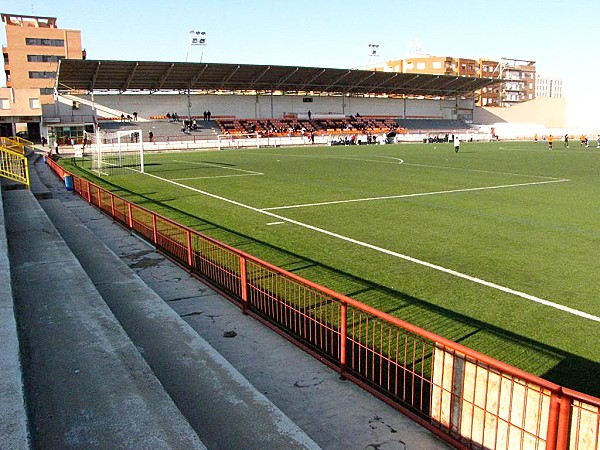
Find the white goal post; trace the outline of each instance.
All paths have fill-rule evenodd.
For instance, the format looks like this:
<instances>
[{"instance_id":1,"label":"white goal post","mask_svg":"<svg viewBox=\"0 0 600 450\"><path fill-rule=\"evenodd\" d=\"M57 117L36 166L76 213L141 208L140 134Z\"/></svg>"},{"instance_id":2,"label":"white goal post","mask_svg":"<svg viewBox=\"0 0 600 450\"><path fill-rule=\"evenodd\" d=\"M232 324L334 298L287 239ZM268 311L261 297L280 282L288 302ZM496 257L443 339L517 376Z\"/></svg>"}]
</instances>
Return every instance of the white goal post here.
<instances>
[{"instance_id":1,"label":"white goal post","mask_svg":"<svg viewBox=\"0 0 600 450\"><path fill-rule=\"evenodd\" d=\"M96 171L99 175L113 175L124 174L134 172L144 173L143 131L139 129L132 129L130 130L120 130L112 132L100 131L99 135L90 133L87 134L87 141L92 153L92 170Z\"/></svg>"},{"instance_id":2,"label":"white goal post","mask_svg":"<svg viewBox=\"0 0 600 450\"><path fill-rule=\"evenodd\" d=\"M217 135L218 143L218 148L238 148L253 147L260 148L259 133L248 133L246 134L223 134Z\"/></svg>"}]
</instances>

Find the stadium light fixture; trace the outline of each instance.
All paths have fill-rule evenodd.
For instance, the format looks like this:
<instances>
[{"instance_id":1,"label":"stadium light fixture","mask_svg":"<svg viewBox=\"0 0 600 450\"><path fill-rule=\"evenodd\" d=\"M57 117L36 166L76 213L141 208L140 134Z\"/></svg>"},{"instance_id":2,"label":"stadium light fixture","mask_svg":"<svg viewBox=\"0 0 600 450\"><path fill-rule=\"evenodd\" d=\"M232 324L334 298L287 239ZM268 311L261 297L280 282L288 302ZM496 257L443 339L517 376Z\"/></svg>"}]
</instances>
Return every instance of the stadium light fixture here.
<instances>
[{"instance_id":1,"label":"stadium light fixture","mask_svg":"<svg viewBox=\"0 0 600 450\"><path fill-rule=\"evenodd\" d=\"M188 61L192 46L206 46L206 31L201 31L191 30L189 33L188 50L186 56L186 62ZM202 51L201 60L204 53Z\"/></svg>"},{"instance_id":2,"label":"stadium light fixture","mask_svg":"<svg viewBox=\"0 0 600 450\"><path fill-rule=\"evenodd\" d=\"M377 56L377 52L379 47L379 44L368 44L368 45L371 50L370 56Z\"/></svg>"}]
</instances>

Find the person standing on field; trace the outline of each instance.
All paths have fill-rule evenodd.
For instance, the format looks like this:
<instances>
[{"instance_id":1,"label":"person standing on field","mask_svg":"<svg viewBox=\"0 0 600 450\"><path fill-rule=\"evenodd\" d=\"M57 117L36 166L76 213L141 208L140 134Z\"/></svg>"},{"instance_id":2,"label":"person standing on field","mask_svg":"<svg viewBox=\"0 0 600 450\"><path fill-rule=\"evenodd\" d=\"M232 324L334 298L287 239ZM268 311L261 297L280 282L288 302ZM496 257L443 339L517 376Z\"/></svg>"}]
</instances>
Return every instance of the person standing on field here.
<instances>
[{"instance_id":1,"label":"person standing on field","mask_svg":"<svg viewBox=\"0 0 600 450\"><path fill-rule=\"evenodd\" d=\"M460 145L460 141L458 135L455 135L454 137L454 141L453 141L455 153L458 153Z\"/></svg>"},{"instance_id":2,"label":"person standing on field","mask_svg":"<svg viewBox=\"0 0 600 450\"><path fill-rule=\"evenodd\" d=\"M553 149L553 136L551 135L549 135L547 139L548 145L548 149L551 150Z\"/></svg>"}]
</instances>

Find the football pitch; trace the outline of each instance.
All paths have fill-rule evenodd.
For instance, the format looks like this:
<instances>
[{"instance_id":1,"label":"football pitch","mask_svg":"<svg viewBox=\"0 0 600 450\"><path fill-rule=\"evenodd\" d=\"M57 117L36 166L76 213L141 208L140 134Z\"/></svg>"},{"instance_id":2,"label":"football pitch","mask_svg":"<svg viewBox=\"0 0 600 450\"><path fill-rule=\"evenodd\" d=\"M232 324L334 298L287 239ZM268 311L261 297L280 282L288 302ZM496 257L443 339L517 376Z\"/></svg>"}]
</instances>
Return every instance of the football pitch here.
<instances>
[{"instance_id":1,"label":"football pitch","mask_svg":"<svg viewBox=\"0 0 600 450\"><path fill-rule=\"evenodd\" d=\"M551 381L600 397L600 149L580 147L579 142L567 149L558 141L551 152L543 142L462 143L458 154L450 143L430 144L273 148L145 154L145 174L117 175L99 179L86 175L119 195L176 220L230 245L421 327ZM74 160L79 168L85 168L86 161Z\"/></svg>"}]
</instances>

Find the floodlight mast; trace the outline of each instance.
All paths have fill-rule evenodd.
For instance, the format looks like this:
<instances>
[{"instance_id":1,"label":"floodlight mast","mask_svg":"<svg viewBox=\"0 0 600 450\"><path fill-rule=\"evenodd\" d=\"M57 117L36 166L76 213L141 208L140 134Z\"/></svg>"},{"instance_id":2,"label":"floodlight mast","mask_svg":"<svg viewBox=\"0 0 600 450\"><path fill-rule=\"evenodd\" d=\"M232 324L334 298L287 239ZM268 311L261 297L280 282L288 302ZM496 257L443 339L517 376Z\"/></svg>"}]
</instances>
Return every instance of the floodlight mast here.
<instances>
[{"instance_id":1,"label":"floodlight mast","mask_svg":"<svg viewBox=\"0 0 600 450\"><path fill-rule=\"evenodd\" d=\"M201 31L192 30L189 32L188 49L186 56L186 62L188 62L191 51L192 46L206 46L206 31ZM203 54L203 50L200 58L200 62L202 62Z\"/></svg>"},{"instance_id":2,"label":"floodlight mast","mask_svg":"<svg viewBox=\"0 0 600 450\"><path fill-rule=\"evenodd\" d=\"M188 62L191 51L192 46L206 46L206 31L201 31L191 30L189 33L188 50L186 56L186 62ZM191 120L191 87L192 86L188 85L187 92L187 98L188 116L188 120ZM200 58L200 63L202 62L203 54L202 50Z\"/></svg>"}]
</instances>

